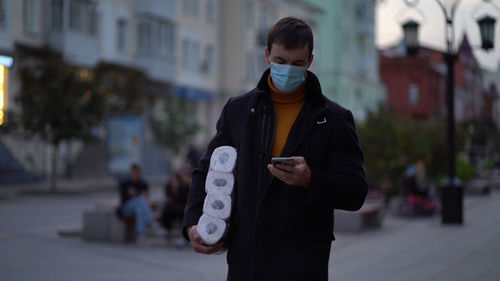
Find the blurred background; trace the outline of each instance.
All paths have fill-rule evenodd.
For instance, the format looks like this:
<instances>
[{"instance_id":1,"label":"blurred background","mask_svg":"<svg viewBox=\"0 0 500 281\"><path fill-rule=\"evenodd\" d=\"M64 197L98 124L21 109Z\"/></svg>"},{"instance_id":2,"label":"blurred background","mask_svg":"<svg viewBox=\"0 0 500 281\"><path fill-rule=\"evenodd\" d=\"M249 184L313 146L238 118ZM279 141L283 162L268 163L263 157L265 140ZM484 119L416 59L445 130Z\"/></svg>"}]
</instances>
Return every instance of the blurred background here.
<instances>
[{"instance_id":1,"label":"blurred background","mask_svg":"<svg viewBox=\"0 0 500 281\"><path fill-rule=\"evenodd\" d=\"M311 68L320 78L324 94L353 112L358 124L370 175L375 180L386 178L393 180L413 161L422 160L432 168L432 177L445 175L444 135L424 131L440 130L446 115L446 65L441 55L446 52L443 15L436 1L423 1L413 8L404 0L370 1L224 1L220 0L114 1L23 0L19 1L0 1L0 39L2 85L0 156L0 182L4 184L46 179L50 177L81 178L99 178L124 174L131 163L140 163L147 176L162 175L182 164L181 159L191 146L203 150L215 130L215 123L222 107L229 97L242 94L252 89L267 66L264 59L267 31L279 18L289 15L301 17L312 25L315 36L315 60ZM475 19L486 14L496 17L500 14L495 2L463 1L455 17L454 48L458 55L455 76L455 113L458 129L457 152L469 157L475 169L494 162L494 151L500 143L496 136L500 115L498 98L500 48L486 52L481 49L480 29ZM418 55L407 54L402 26L408 19L420 22ZM395 117L409 118L400 125L409 131L405 137L398 127L398 118L383 128L383 120L375 120L375 126L365 125L378 118ZM371 133L392 129L397 136L373 138ZM375 158L384 160L391 168L379 166Z\"/></svg>"},{"instance_id":2,"label":"blurred background","mask_svg":"<svg viewBox=\"0 0 500 281\"><path fill-rule=\"evenodd\" d=\"M82 210L99 199L115 198L117 179L125 178L131 164L137 163L154 190L160 190L174 172L187 169L203 151L215 131L215 124L226 101L231 97L246 93L254 87L267 65L264 58L268 29L279 19L286 16L301 17L311 25L315 36L314 61L310 69L319 76L324 95L352 111L356 120L370 185L369 199L382 202L383 210L393 209L399 215L438 214L440 185L447 179L450 141L447 137L447 114L448 68L446 55L454 55L452 88L454 92L454 166L457 182L471 192L488 193L496 186L500 168L500 28L494 24L500 19L500 1L362 0L0 0L0 191L9 198L21 191L48 190L52 194L62 191L114 191L80 201L73 213L79 222ZM406 196L415 190L415 177L419 192L425 189L425 198L433 201L431 208L424 201L420 211L409 210ZM50 197L50 201L37 203L27 209L59 203L64 197ZM65 218L53 227L74 226L76 220ZM453 29L447 29L445 13L453 14ZM488 17L490 25L481 28L477 21ZM64 202L55 214L60 215L68 206ZM0 242L9 230L0 233ZM12 219L4 212L4 219Z\"/></svg>"}]
</instances>

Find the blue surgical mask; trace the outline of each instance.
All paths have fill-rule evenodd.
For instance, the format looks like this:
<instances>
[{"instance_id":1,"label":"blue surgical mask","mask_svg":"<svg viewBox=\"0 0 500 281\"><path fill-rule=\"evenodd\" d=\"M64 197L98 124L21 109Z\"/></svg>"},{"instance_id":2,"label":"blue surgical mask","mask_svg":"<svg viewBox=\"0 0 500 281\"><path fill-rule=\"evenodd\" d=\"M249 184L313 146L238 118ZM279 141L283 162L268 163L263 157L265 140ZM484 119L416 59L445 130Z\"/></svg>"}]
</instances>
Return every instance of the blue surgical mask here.
<instances>
[{"instance_id":1,"label":"blue surgical mask","mask_svg":"<svg viewBox=\"0 0 500 281\"><path fill-rule=\"evenodd\" d=\"M290 93L297 89L301 83L305 81L305 75L306 67L295 66L286 64L271 63L271 76L273 84L281 91L286 93Z\"/></svg>"}]
</instances>

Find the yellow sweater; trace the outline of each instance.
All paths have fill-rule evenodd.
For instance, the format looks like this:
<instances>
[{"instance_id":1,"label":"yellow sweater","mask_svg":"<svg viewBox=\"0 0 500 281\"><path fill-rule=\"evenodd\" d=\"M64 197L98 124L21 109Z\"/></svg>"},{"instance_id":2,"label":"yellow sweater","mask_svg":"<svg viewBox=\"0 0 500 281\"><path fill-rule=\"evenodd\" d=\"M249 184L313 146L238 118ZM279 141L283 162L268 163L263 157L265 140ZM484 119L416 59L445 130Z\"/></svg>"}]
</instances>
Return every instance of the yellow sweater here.
<instances>
[{"instance_id":1,"label":"yellow sweater","mask_svg":"<svg viewBox=\"0 0 500 281\"><path fill-rule=\"evenodd\" d=\"M268 78L268 84L270 88L270 96L273 103L275 113L275 117L274 140L271 149L271 157L279 157L285 145L290 130L305 102L305 82L302 83L294 92L286 93L279 91L274 85L270 76Z\"/></svg>"}]
</instances>

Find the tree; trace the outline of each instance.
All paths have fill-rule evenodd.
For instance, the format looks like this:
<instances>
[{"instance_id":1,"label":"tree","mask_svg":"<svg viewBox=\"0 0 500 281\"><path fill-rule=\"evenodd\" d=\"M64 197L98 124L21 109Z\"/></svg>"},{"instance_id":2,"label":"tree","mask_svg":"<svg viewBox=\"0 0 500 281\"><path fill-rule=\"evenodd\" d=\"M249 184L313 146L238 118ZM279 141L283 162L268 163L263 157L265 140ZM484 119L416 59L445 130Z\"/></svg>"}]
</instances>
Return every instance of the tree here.
<instances>
[{"instance_id":1,"label":"tree","mask_svg":"<svg viewBox=\"0 0 500 281\"><path fill-rule=\"evenodd\" d=\"M105 99L106 109L106 113L119 114L141 113L144 109L145 103L153 104L155 97L152 93L144 91L144 86L147 79L146 75L141 71L136 69L114 64L100 62L94 69L94 74L99 93L103 95Z\"/></svg>"},{"instance_id":2,"label":"tree","mask_svg":"<svg viewBox=\"0 0 500 281\"><path fill-rule=\"evenodd\" d=\"M392 182L397 183L405 171L409 164L414 163L419 160L423 160L427 167L428 175L435 180L446 173L445 142L445 124L444 120L438 118L430 120L416 120L403 114L397 114L389 107L381 105L377 111L369 112L367 117L359 127L359 137L366 161L365 165L367 169L368 175L373 182L379 182L385 179L390 179Z\"/></svg>"},{"instance_id":3,"label":"tree","mask_svg":"<svg viewBox=\"0 0 500 281\"><path fill-rule=\"evenodd\" d=\"M189 142L190 138L194 136L199 131L200 127L196 118L196 114L192 104L189 103L185 97L175 97L169 96L164 102L164 109L161 116L151 117L150 120L151 128L156 142L163 146L172 156L179 152L180 149Z\"/></svg>"},{"instance_id":4,"label":"tree","mask_svg":"<svg viewBox=\"0 0 500 281\"><path fill-rule=\"evenodd\" d=\"M21 88L19 98L21 109L20 123L25 132L29 137L36 136L49 143L53 147L50 180L51 191L56 191L56 175L59 146L63 141L80 140L89 140L93 138L92 129L102 121L103 109L103 98L96 90L95 85L87 71L83 70L84 76L79 70L64 63L61 55L49 49L42 49L33 54L33 63L22 67L20 71Z\"/></svg>"}]
</instances>

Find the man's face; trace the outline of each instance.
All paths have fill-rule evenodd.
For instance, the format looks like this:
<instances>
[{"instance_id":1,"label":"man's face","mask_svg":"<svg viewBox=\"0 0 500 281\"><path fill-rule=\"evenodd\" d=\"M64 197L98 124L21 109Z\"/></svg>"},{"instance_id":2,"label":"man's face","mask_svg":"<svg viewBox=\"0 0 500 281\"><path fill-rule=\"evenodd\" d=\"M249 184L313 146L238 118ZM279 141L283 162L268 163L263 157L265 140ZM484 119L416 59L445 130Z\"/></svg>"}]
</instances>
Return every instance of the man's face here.
<instances>
[{"instance_id":1,"label":"man's face","mask_svg":"<svg viewBox=\"0 0 500 281\"><path fill-rule=\"evenodd\" d=\"M137 169L133 169L133 167L130 171L130 179L133 181L138 181L140 178L140 171Z\"/></svg>"},{"instance_id":2,"label":"man's face","mask_svg":"<svg viewBox=\"0 0 500 281\"><path fill-rule=\"evenodd\" d=\"M304 67L308 68L311 64L313 60L313 55L309 56L309 49L307 45L299 48L291 49L285 49L282 44L273 43L270 53L266 47L265 54L266 60L268 64L272 63L285 64Z\"/></svg>"}]
</instances>

